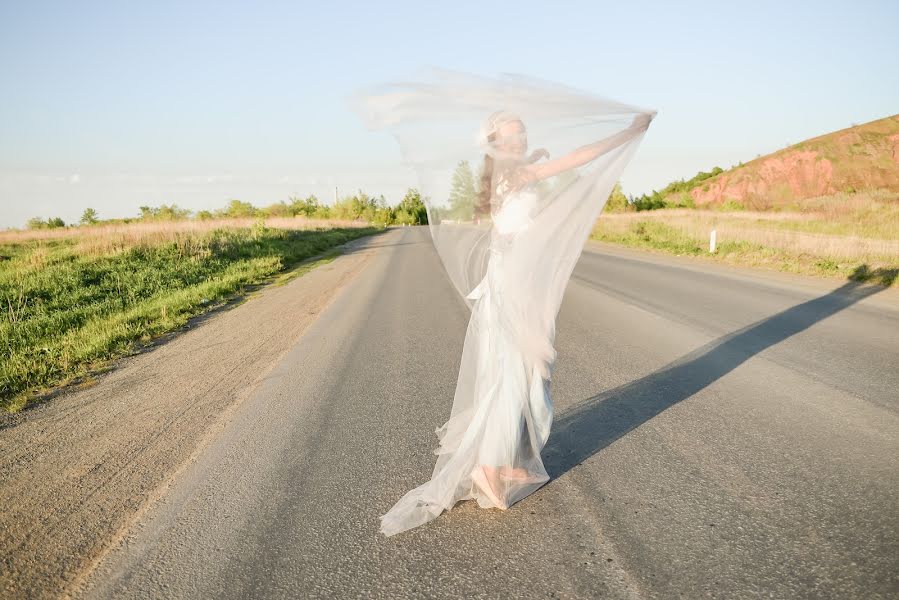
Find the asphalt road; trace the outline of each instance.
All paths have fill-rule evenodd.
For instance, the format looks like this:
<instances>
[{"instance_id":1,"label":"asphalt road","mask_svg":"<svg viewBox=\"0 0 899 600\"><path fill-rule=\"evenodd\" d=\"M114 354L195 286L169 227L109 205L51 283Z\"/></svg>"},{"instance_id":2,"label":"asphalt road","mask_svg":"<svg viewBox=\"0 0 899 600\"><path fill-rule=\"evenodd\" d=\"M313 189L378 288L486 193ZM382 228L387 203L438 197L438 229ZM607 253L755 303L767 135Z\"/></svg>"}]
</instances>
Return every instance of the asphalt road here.
<instances>
[{"instance_id":1,"label":"asphalt road","mask_svg":"<svg viewBox=\"0 0 899 600\"><path fill-rule=\"evenodd\" d=\"M850 283L819 284L595 247L585 251L568 288L559 318L553 389L557 417L544 456L552 481L505 513L464 503L429 524L388 539L378 533L379 518L403 493L430 477L436 428L448 418L468 312L446 279L425 228L408 228L371 239L367 247L378 247L364 270L335 299L235 411L233 419L90 576L80 592L87 597L266 597L407 598L471 597L696 598L899 598L899 307L895 293Z\"/></svg>"}]
</instances>

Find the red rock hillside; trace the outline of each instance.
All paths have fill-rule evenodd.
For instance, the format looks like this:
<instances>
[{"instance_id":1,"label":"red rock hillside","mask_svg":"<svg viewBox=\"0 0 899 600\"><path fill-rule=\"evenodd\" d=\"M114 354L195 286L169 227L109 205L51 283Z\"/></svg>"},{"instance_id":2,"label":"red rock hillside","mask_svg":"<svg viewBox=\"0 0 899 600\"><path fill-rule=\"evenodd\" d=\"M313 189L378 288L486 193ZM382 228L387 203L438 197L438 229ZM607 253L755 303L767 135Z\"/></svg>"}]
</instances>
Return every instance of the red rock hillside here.
<instances>
[{"instance_id":1,"label":"red rock hillside","mask_svg":"<svg viewBox=\"0 0 899 600\"><path fill-rule=\"evenodd\" d=\"M703 182L689 192L698 207L718 205L734 201L749 209L761 210L816 196L872 189L887 189L899 192L899 114L810 139L724 172Z\"/></svg>"}]
</instances>

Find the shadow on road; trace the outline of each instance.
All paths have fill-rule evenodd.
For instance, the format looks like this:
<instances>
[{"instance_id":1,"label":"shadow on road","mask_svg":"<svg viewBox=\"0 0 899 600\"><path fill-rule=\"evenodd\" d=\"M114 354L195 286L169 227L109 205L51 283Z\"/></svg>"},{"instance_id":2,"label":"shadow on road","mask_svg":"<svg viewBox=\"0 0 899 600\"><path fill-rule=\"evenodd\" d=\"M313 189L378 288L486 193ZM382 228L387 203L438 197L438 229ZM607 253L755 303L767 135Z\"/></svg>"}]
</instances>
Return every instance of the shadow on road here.
<instances>
[{"instance_id":1,"label":"shadow on road","mask_svg":"<svg viewBox=\"0 0 899 600\"><path fill-rule=\"evenodd\" d=\"M557 478L624 435L673 405L691 396L738 367L753 356L865 298L886 289L876 285L867 285L853 279L868 267L863 265L839 288L825 295L803 303L750 325L707 344L646 377L582 401L556 418L549 441L543 452L545 465L551 478ZM899 274L899 270L892 269L875 272L878 280L889 286Z\"/></svg>"}]
</instances>

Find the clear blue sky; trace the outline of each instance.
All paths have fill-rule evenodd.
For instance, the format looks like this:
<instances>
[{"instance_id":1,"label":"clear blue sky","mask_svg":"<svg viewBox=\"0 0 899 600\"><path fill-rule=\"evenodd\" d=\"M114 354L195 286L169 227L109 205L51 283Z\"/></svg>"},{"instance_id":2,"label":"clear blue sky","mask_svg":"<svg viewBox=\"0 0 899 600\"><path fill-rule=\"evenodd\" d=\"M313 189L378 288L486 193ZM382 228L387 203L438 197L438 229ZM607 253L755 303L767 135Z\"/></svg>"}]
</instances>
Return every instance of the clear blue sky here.
<instances>
[{"instance_id":1,"label":"clear blue sky","mask_svg":"<svg viewBox=\"0 0 899 600\"><path fill-rule=\"evenodd\" d=\"M194 210L221 207L231 197L262 205L314 191L329 201L335 184L348 193L357 188L398 201L401 189L416 182L396 169L398 150L388 134L367 132L346 104L346 97L360 86L403 78L426 64L487 75L510 71L558 81L634 104L655 108L660 112L623 179L625 193L638 194L717 165L726 167L816 135L899 112L899 2L600 2L331 2L43 2L38 0L0 3L0 227L23 226L29 216L58 216L74 222L88 205L105 217L136 215L141 204L175 203Z\"/></svg>"}]
</instances>

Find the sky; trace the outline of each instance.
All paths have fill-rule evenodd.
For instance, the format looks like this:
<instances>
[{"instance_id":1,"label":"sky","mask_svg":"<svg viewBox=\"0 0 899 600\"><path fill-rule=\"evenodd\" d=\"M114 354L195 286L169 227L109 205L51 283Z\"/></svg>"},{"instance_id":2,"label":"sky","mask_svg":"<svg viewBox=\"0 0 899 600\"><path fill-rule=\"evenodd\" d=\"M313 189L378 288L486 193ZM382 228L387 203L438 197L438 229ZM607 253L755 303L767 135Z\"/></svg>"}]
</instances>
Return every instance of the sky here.
<instances>
[{"instance_id":1,"label":"sky","mask_svg":"<svg viewBox=\"0 0 899 600\"><path fill-rule=\"evenodd\" d=\"M606 2L599 0L546 2L313 2L53 2L0 0L0 227L23 227L30 217L58 217L74 223L88 206L105 218L136 216L141 205L175 204L193 210L221 208L233 197L261 206L313 192L326 201L359 189L397 203L407 187L416 185L413 173L401 169L398 146L388 133L368 131L348 106L348 96L363 87L405 78L430 65L482 75L517 73L562 83L659 112L621 181L626 194L638 195L717 166L725 168L821 134L899 113L899 3L894 0L842 2Z\"/></svg>"}]
</instances>

